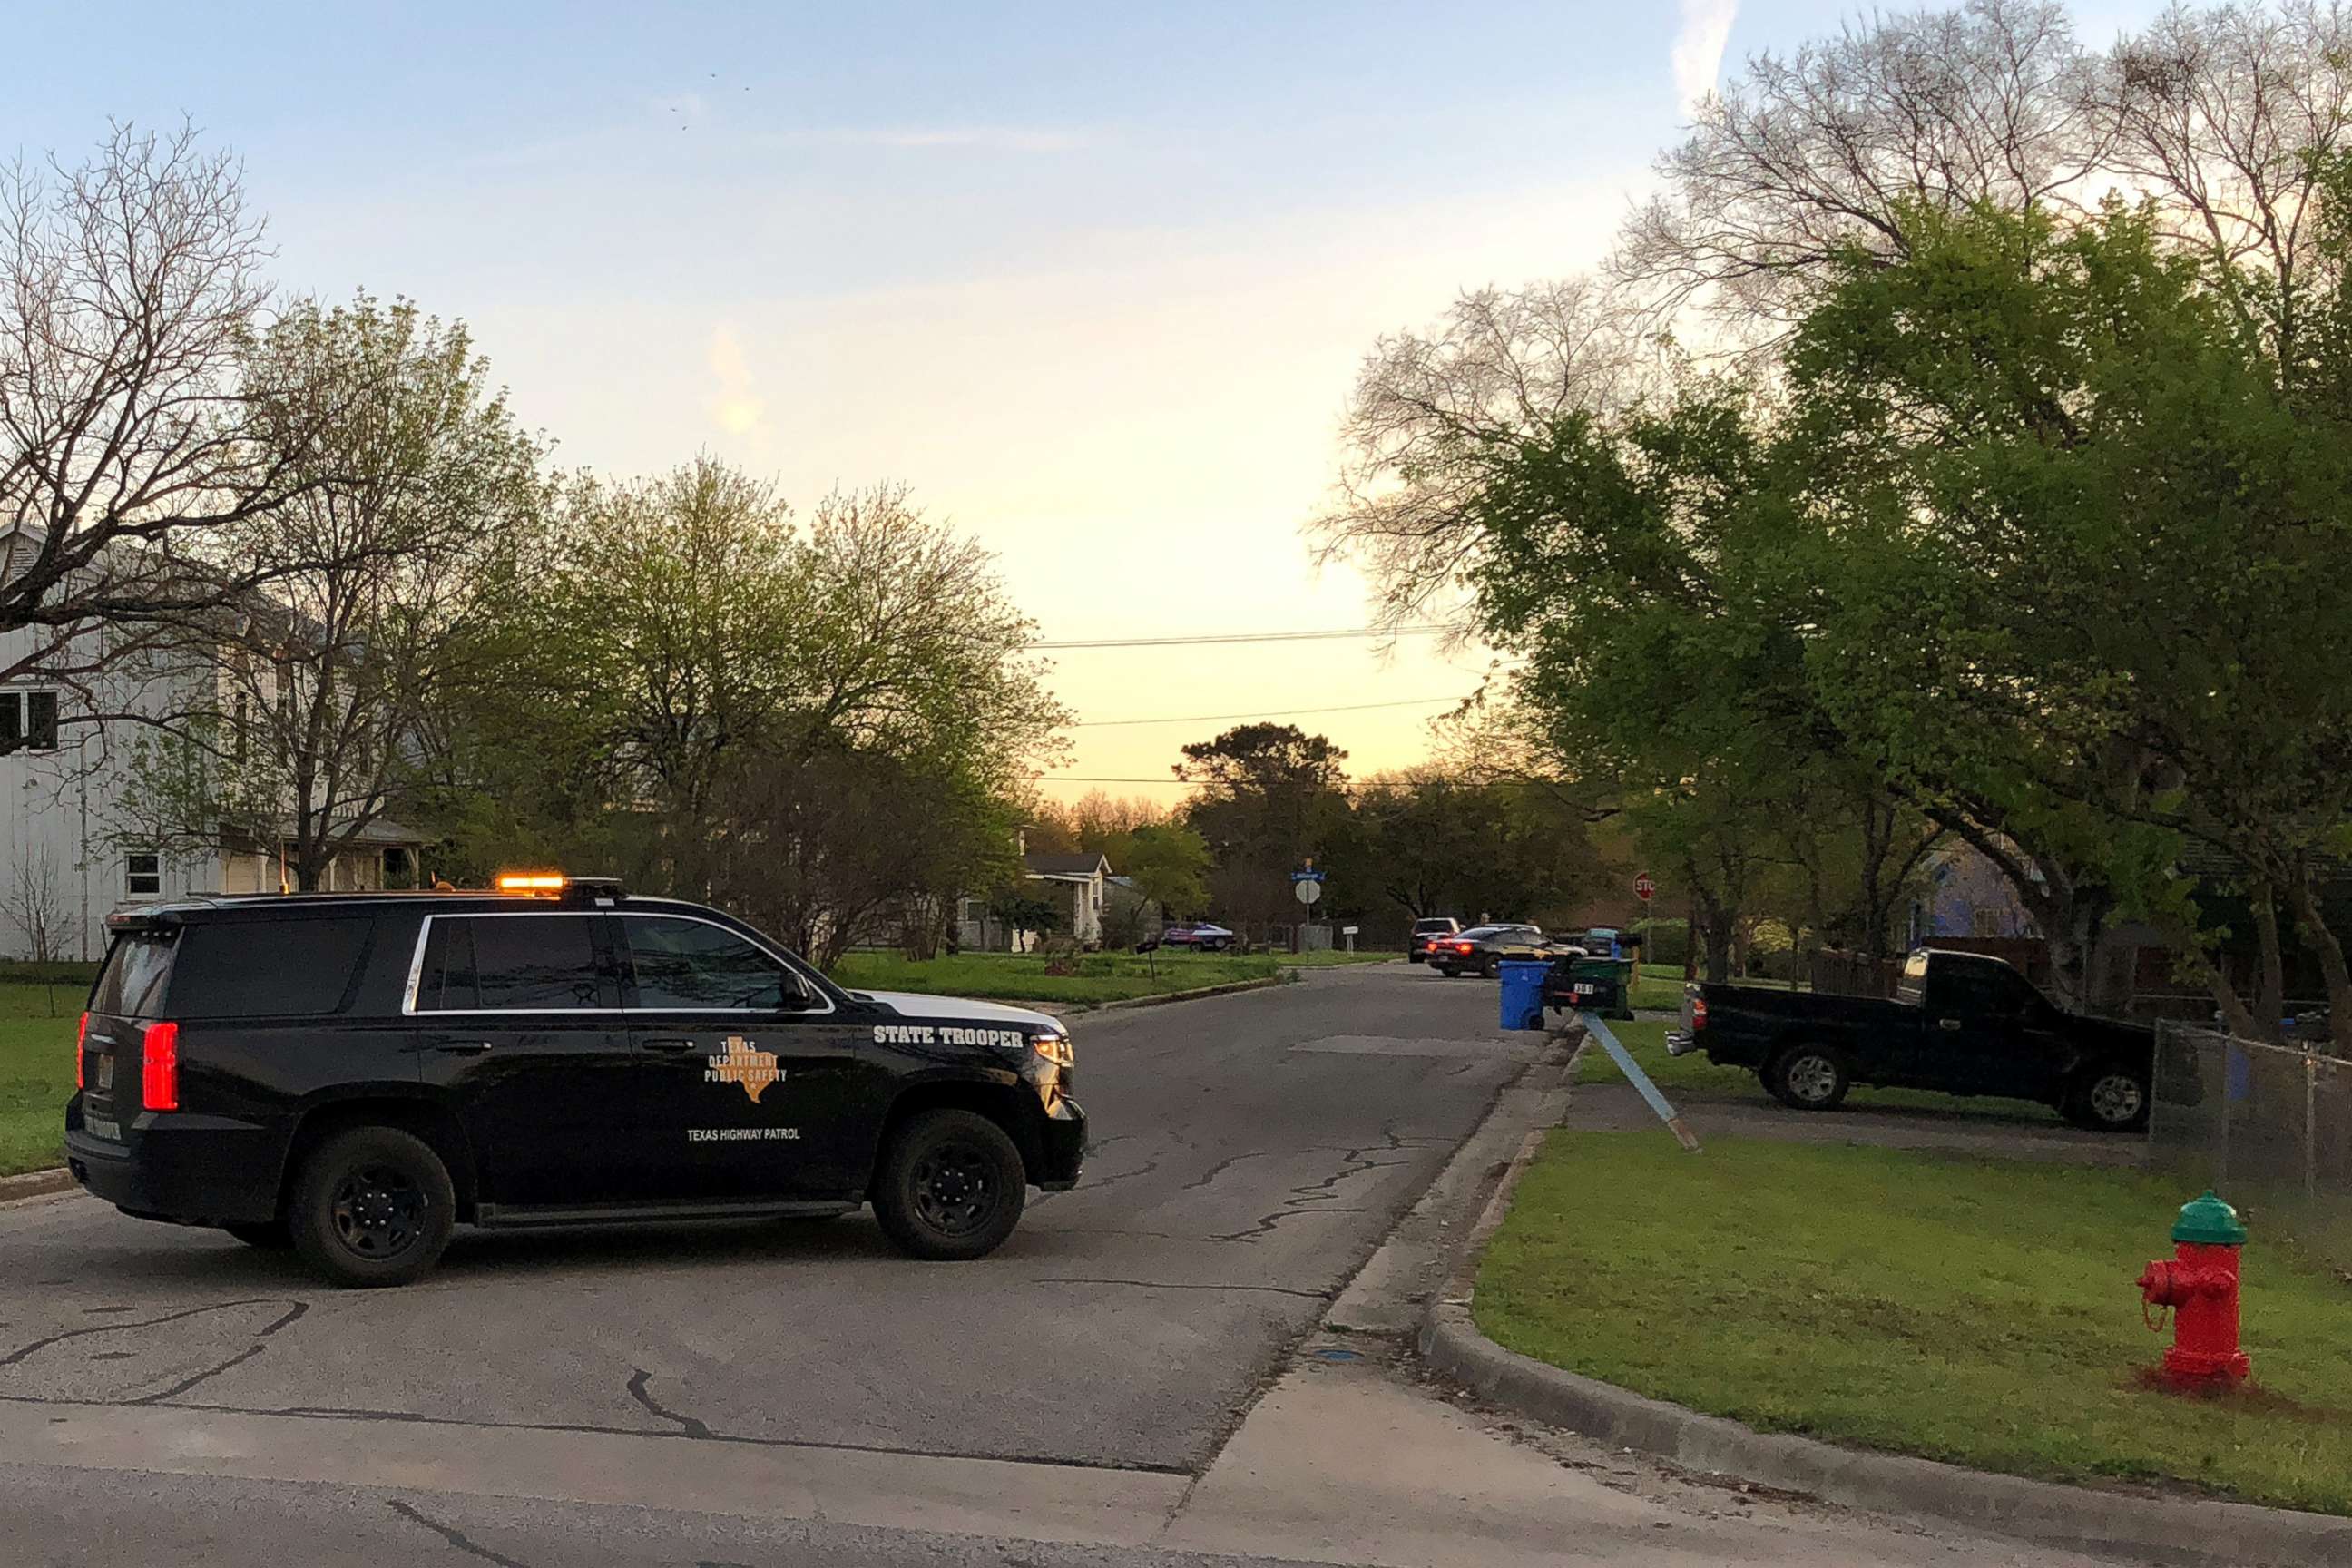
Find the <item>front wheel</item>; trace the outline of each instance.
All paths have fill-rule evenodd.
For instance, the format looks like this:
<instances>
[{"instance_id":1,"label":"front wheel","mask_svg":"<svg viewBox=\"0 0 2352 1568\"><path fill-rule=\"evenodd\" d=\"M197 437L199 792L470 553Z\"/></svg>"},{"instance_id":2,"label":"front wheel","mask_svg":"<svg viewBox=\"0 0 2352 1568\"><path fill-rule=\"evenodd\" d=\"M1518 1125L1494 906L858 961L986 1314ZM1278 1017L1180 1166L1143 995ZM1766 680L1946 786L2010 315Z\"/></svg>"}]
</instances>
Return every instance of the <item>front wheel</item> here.
<instances>
[{"instance_id":1,"label":"front wheel","mask_svg":"<svg viewBox=\"0 0 2352 1568\"><path fill-rule=\"evenodd\" d=\"M327 1139L303 1161L289 1208L288 1223L295 1247L310 1265L336 1285L361 1288L406 1284L428 1271L447 1244L455 1225L455 1192L445 1164L428 1145L410 1133L388 1127L370 1126L349 1129Z\"/></svg>"},{"instance_id":2,"label":"front wheel","mask_svg":"<svg viewBox=\"0 0 2352 1568\"><path fill-rule=\"evenodd\" d=\"M884 1155L871 1196L877 1218L887 1236L904 1252L924 1259L961 1261L979 1258L995 1250L1013 1231L1025 1205L1026 1176L1019 1151L1000 1125L975 1112L938 1109L912 1117L899 1129Z\"/></svg>"},{"instance_id":3,"label":"front wheel","mask_svg":"<svg viewBox=\"0 0 2352 1568\"><path fill-rule=\"evenodd\" d=\"M2132 1068L2111 1064L2092 1068L2082 1076L2061 1108L2069 1120L2094 1131L2128 1132L2144 1130L2147 1123L2150 1100L2147 1074Z\"/></svg>"},{"instance_id":4,"label":"front wheel","mask_svg":"<svg viewBox=\"0 0 2352 1568\"><path fill-rule=\"evenodd\" d=\"M1763 1070L1763 1081L1769 1092L1787 1105L1803 1110L1831 1110L1843 1102L1850 1088L1850 1077L1841 1058L1826 1047L1807 1044L1790 1047L1780 1054Z\"/></svg>"}]
</instances>

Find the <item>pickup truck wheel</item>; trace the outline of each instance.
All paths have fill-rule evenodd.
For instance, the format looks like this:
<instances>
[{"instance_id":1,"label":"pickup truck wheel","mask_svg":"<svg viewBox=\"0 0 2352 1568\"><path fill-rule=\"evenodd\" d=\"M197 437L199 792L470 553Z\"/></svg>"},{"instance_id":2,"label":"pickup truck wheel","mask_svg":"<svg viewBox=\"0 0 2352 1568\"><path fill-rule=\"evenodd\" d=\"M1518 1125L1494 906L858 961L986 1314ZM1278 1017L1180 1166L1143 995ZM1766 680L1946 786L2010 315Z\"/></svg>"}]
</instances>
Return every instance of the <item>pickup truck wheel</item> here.
<instances>
[{"instance_id":1,"label":"pickup truck wheel","mask_svg":"<svg viewBox=\"0 0 2352 1568\"><path fill-rule=\"evenodd\" d=\"M1785 1104L1801 1110L1827 1110L1835 1109L1846 1098L1851 1079L1843 1060L1832 1051L1822 1046L1804 1044L1786 1048L1769 1064L1762 1074L1766 1089Z\"/></svg>"},{"instance_id":2,"label":"pickup truck wheel","mask_svg":"<svg viewBox=\"0 0 2352 1568\"><path fill-rule=\"evenodd\" d=\"M2096 1131L2126 1132L2145 1129L2149 1111L2149 1094L2146 1075L2137 1069L2112 1064L2091 1068L2082 1076L2064 1110L2076 1123Z\"/></svg>"},{"instance_id":3,"label":"pickup truck wheel","mask_svg":"<svg viewBox=\"0 0 2352 1568\"><path fill-rule=\"evenodd\" d=\"M974 1260L993 1251L1013 1232L1024 1208L1026 1178L1020 1152L1004 1131L986 1117L966 1110L939 1110L920 1113L904 1123L884 1154L871 1195L877 1217L887 1237L903 1251L920 1259Z\"/></svg>"}]
</instances>

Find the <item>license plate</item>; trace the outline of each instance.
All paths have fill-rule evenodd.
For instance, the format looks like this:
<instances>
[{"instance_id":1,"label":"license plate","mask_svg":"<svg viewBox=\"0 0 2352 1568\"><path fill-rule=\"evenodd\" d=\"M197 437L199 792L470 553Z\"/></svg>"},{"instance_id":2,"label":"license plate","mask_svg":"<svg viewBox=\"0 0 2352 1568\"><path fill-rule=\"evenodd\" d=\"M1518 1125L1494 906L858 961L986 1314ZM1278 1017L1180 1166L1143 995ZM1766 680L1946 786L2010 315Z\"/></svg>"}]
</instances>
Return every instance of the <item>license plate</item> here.
<instances>
[{"instance_id":1,"label":"license plate","mask_svg":"<svg viewBox=\"0 0 2352 1568\"><path fill-rule=\"evenodd\" d=\"M119 1124L111 1120L85 1116L84 1129L93 1136L110 1142L121 1142L121 1132Z\"/></svg>"},{"instance_id":2,"label":"license plate","mask_svg":"<svg viewBox=\"0 0 2352 1568\"><path fill-rule=\"evenodd\" d=\"M1574 994L1580 996L1594 994L1596 990L1595 985L1590 983L1576 983L1573 987Z\"/></svg>"},{"instance_id":3,"label":"license plate","mask_svg":"<svg viewBox=\"0 0 2352 1568\"><path fill-rule=\"evenodd\" d=\"M97 1069L97 1089L101 1094L111 1089L114 1073L114 1057L110 1054L99 1056Z\"/></svg>"}]
</instances>

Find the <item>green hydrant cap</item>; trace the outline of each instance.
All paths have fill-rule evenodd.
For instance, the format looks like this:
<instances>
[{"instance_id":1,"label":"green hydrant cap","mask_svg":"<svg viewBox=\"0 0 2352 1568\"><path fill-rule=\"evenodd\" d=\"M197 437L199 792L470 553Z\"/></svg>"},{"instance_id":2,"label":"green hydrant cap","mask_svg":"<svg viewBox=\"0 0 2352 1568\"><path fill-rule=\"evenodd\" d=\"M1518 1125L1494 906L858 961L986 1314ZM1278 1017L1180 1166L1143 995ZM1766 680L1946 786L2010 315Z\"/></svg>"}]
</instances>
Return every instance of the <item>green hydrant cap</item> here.
<instances>
[{"instance_id":1,"label":"green hydrant cap","mask_svg":"<svg viewBox=\"0 0 2352 1568\"><path fill-rule=\"evenodd\" d=\"M2175 1243L2219 1246L2243 1246L2249 1235L2236 1210L2209 1189L2200 1196L2183 1205L2170 1237Z\"/></svg>"}]
</instances>

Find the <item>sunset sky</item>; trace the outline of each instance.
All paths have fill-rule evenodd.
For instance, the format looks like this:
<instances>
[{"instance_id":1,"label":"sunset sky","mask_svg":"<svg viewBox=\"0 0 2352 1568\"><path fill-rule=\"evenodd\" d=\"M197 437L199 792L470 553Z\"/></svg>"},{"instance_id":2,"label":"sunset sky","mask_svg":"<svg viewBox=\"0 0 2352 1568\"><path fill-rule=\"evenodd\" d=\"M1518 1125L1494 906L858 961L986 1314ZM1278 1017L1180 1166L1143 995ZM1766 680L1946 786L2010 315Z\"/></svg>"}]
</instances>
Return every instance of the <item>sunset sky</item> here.
<instances>
[{"instance_id":1,"label":"sunset sky","mask_svg":"<svg viewBox=\"0 0 2352 1568\"><path fill-rule=\"evenodd\" d=\"M58 6L14 6L0 145L76 159L113 118L194 123L243 155L289 287L336 296L361 286L467 320L525 421L556 438L562 463L640 473L709 451L773 478L803 505L831 487L893 479L996 551L1018 597L1054 641L1344 628L1366 623L1363 584L1346 569L1315 570L1300 531L1333 478L1335 425L1358 362L1379 332L1430 321L1459 289L1570 273L1596 259L1690 99L1748 50L1792 47L1852 9L1822 0L1524 5L554 5L346 7ZM1055 688L1083 721L1066 772L1079 779L1166 778L1178 744L1215 731L1223 716L1299 713L1370 772L1420 756L1429 717L1475 686L1486 659L1415 640L1384 661L1366 641L1056 653ZM2078 5L2085 36L2102 41L2154 4Z\"/></svg>"}]
</instances>

